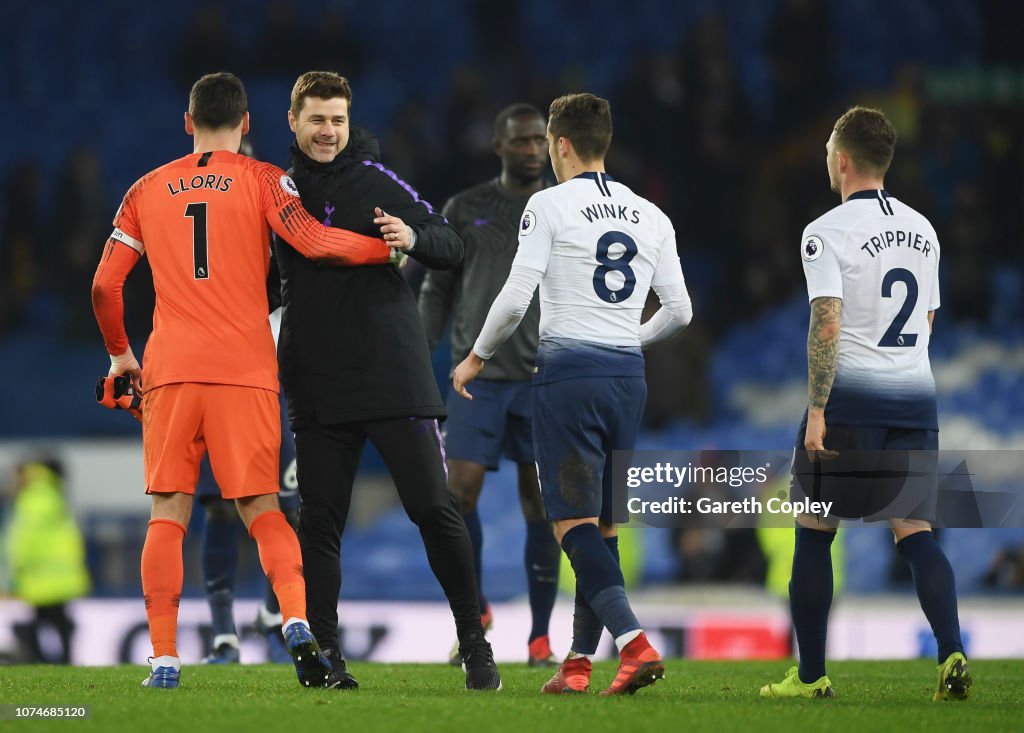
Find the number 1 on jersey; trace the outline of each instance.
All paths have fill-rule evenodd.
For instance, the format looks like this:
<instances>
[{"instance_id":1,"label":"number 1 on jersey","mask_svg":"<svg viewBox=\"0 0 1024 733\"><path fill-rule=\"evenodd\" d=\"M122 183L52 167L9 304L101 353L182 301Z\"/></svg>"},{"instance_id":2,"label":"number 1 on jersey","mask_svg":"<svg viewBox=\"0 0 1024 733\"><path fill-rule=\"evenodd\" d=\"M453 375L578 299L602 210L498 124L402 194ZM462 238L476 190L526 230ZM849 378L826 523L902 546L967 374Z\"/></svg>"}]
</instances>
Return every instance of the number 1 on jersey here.
<instances>
[{"instance_id":1,"label":"number 1 on jersey","mask_svg":"<svg viewBox=\"0 0 1024 733\"><path fill-rule=\"evenodd\" d=\"M208 250L207 221L207 203L190 203L186 207L184 216L193 220L194 279L209 279Z\"/></svg>"}]
</instances>

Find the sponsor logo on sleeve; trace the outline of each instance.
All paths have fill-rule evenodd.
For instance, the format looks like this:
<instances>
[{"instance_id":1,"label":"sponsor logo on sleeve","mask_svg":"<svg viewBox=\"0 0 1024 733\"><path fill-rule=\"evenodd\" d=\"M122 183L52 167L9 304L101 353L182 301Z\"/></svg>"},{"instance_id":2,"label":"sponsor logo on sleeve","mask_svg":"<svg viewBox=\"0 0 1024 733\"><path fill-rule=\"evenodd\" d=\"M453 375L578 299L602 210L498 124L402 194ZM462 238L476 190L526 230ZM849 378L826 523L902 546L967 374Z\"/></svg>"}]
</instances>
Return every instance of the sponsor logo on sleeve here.
<instances>
[{"instance_id":1,"label":"sponsor logo on sleeve","mask_svg":"<svg viewBox=\"0 0 1024 733\"><path fill-rule=\"evenodd\" d=\"M289 175L282 175L280 178L280 185L284 191L293 196L298 197L299 193L297 187Z\"/></svg>"},{"instance_id":2,"label":"sponsor logo on sleeve","mask_svg":"<svg viewBox=\"0 0 1024 733\"><path fill-rule=\"evenodd\" d=\"M519 231L520 236L525 236L530 234L536 227L536 214L530 210L526 210L524 213L520 224Z\"/></svg>"},{"instance_id":3,"label":"sponsor logo on sleeve","mask_svg":"<svg viewBox=\"0 0 1024 733\"><path fill-rule=\"evenodd\" d=\"M815 235L811 235L805 238L802 247L802 256L805 261L811 262L819 258L824 249L824 241L819 237Z\"/></svg>"}]
</instances>

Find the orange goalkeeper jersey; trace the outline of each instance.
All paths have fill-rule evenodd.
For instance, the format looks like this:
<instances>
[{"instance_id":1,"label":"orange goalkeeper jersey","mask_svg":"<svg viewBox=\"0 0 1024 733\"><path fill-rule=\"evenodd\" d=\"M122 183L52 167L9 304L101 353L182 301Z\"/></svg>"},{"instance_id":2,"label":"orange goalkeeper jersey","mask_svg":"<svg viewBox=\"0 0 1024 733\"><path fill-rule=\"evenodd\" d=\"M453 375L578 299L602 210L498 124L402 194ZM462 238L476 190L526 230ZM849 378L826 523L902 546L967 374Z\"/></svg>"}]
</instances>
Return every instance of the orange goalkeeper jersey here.
<instances>
[{"instance_id":1,"label":"orange goalkeeper jersey","mask_svg":"<svg viewBox=\"0 0 1024 733\"><path fill-rule=\"evenodd\" d=\"M278 390L277 361L268 318L267 280L270 254L269 224L286 241L308 258L348 265L386 263L391 249L381 240L323 226L303 209L293 181L279 168L226 150L188 155L148 173L129 189L114 219L114 229L94 280L94 306L109 353L121 354L129 347L122 320L121 288L127 273L142 254L149 256L156 296L153 326L143 360L143 378L146 389L177 382L199 382L236 385Z\"/></svg>"}]
</instances>

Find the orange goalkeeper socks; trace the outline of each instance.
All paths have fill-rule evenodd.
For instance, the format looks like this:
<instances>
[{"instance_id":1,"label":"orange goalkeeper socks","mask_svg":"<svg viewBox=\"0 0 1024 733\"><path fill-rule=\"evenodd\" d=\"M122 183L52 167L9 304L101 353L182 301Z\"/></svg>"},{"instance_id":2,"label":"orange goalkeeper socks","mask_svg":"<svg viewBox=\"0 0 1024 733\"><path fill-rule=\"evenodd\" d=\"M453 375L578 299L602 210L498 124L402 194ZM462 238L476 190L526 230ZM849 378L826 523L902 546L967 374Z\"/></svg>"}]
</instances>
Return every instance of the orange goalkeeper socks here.
<instances>
[{"instance_id":1,"label":"orange goalkeeper socks","mask_svg":"<svg viewBox=\"0 0 1024 733\"><path fill-rule=\"evenodd\" d=\"M177 657L176 642L177 617L183 579L182 542L187 529L181 524L170 519L152 519L149 523L141 560L141 570L145 604L149 625L154 657L170 656Z\"/></svg>"},{"instance_id":2,"label":"orange goalkeeper socks","mask_svg":"<svg viewBox=\"0 0 1024 733\"><path fill-rule=\"evenodd\" d=\"M267 511L262 513L250 524L249 533L257 544L262 567L279 601L281 613L284 619L296 618L306 621L306 600L300 548L296 534L281 511Z\"/></svg>"}]
</instances>

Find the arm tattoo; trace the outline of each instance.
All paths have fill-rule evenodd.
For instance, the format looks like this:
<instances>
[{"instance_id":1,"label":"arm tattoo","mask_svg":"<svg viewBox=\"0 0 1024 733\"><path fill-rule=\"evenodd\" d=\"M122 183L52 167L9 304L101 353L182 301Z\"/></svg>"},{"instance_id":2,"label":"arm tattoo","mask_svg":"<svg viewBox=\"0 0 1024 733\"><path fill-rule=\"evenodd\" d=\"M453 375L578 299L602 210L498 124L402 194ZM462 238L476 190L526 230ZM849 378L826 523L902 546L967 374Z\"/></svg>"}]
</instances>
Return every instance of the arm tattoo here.
<instances>
[{"instance_id":1,"label":"arm tattoo","mask_svg":"<svg viewBox=\"0 0 1024 733\"><path fill-rule=\"evenodd\" d=\"M840 335L840 318L842 302L839 298L824 297L814 299L811 304L811 316L807 343L808 359L808 393L810 406L823 409L828 400L836 372Z\"/></svg>"}]
</instances>

